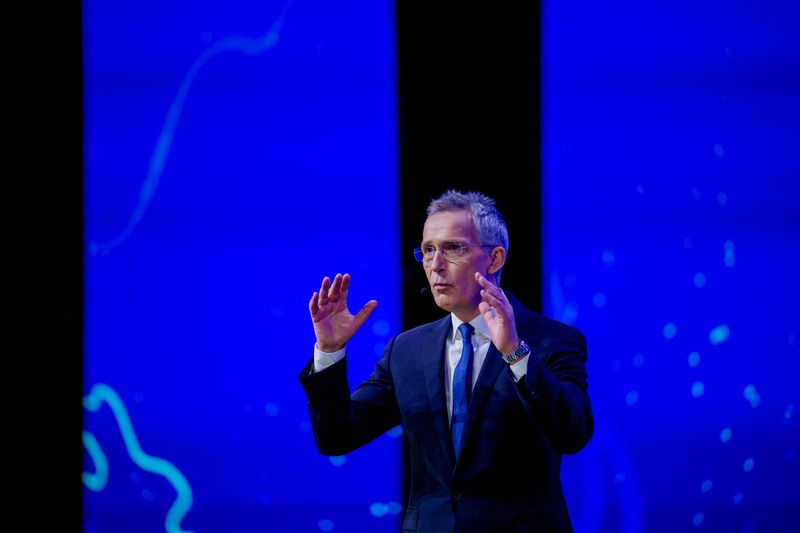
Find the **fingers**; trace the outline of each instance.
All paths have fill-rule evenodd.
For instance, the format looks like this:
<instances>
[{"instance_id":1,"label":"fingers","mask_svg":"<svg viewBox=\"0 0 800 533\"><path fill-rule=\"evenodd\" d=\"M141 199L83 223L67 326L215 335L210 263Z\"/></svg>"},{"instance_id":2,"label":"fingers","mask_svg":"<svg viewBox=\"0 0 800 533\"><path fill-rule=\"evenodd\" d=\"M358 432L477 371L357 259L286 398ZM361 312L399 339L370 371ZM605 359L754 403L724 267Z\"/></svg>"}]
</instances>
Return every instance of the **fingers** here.
<instances>
[{"instance_id":1,"label":"fingers","mask_svg":"<svg viewBox=\"0 0 800 533\"><path fill-rule=\"evenodd\" d=\"M482 275L478 272L476 272L475 275L476 280L478 281L482 288L491 294L496 298L501 300L505 300L505 295L501 289L496 285L489 281L486 277Z\"/></svg>"},{"instance_id":2,"label":"fingers","mask_svg":"<svg viewBox=\"0 0 800 533\"><path fill-rule=\"evenodd\" d=\"M350 275L346 273L342 278L341 290L339 298L346 302L349 288L350 280Z\"/></svg>"},{"instance_id":3,"label":"fingers","mask_svg":"<svg viewBox=\"0 0 800 533\"><path fill-rule=\"evenodd\" d=\"M500 288L489 281L486 277L482 275L478 272L475 273L475 278L479 283L482 288L481 294L486 293L493 297L497 300L505 300L505 296L503 292Z\"/></svg>"},{"instance_id":4,"label":"fingers","mask_svg":"<svg viewBox=\"0 0 800 533\"><path fill-rule=\"evenodd\" d=\"M484 316L488 319L493 318L499 315L506 316L510 313L508 307L510 305L505 296L504 292L497 286L490 282L487 278L476 272L475 276L482 288L480 292L483 301L479 305L479 309ZM481 307L485 304L487 309Z\"/></svg>"},{"instance_id":5,"label":"fingers","mask_svg":"<svg viewBox=\"0 0 800 533\"><path fill-rule=\"evenodd\" d=\"M326 276L323 278L321 286L319 292L319 305L322 306L326 305L328 299L330 284L330 278Z\"/></svg>"},{"instance_id":6,"label":"fingers","mask_svg":"<svg viewBox=\"0 0 800 533\"><path fill-rule=\"evenodd\" d=\"M483 288L480 292L481 296L485 302L492 306L502 305L504 303L498 297Z\"/></svg>"},{"instance_id":7,"label":"fingers","mask_svg":"<svg viewBox=\"0 0 800 533\"><path fill-rule=\"evenodd\" d=\"M487 303L483 301L479 303L479 311L484 317L488 321L496 317L496 312L492 306Z\"/></svg>"},{"instance_id":8,"label":"fingers","mask_svg":"<svg viewBox=\"0 0 800 533\"><path fill-rule=\"evenodd\" d=\"M342 298L346 299L350 281L349 273L343 275L339 273L332 280L327 276L323 278L319 291L314 293L309 304L309 308L312 314L317 312L320 307L324 307L330 302L336 303Z\"/></svg>"},{"instance_id":9,"label":"fingers","mask_svg":"<svg viewBox=\"0 0 800 533\"><path fill-rule=\"evenodd\" d=\"M334 279L331 287L329 292L328 299L333 302L337 302L339 299L343 280L343 276L341 274L337 274Z\"/></svg>"},{"instance_id":10,"label":"fingers","mask_svg":"<svg viewBox=\"0 0 800 533\"><path fill-rule=\"evenodd\" d=\"M486 291L481 289L481 296L484 300L479 303L479 309L485 316L488 310L489 314L493 318L499 315L503 316L507 315L506 309L504 303ZM487 309L483 310L482 305L486 305Z\"/></svg>"},{"instance_id":11,"label":"fingers","mask_svg":"<svg viewBox=\"0 0 800 533\"><path fill-rule=\"evenodd\" d=\"M332 282L328 276L324 277L319 292L319 306L325 306L329 301L336 302L340 299L342 287L345 282L345 277L347 280L347 285L349 285L349 275L345 274L345 276L339 273L334 278Z\"/></svg>"},{"instance_id":12,"label":"fingers","mask_svg":"<svg viewBox=\"0 0 800 533\"><path fill-rule=\"evenodd\" d=\"M359 329L371 314L379 303L375 300L369 300L355 316L353 320L357 330Z\"/></svg>"},{"instance_id":13,"label":"fingers","mask_svg":"<svg viewBox=\"0 0 800 533\"><path fill-rule=\"evenodd\" d=\"M334 326L350 332L347 339L358 330L370 316L379 303L375 300L371 300L365 304L359 312L354 316L349 313L346 302L351 276L347 274L337 274L332 280L328 277L323 278L319 291L313 293L309 303L309 309L314 323L325 320L331 320L335 315L338 326Z\"/></svg>"}]
</instances>

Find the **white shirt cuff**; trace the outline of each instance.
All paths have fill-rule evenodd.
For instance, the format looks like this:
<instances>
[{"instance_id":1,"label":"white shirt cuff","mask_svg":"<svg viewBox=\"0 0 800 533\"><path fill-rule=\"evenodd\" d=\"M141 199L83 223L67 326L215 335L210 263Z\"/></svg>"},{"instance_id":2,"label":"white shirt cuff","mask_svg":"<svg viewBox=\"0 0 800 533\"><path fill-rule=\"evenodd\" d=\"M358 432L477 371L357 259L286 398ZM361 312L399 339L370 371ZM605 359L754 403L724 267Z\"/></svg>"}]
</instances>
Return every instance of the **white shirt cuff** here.
<instances>
[{"instance_id":1,"label":"white shirt cuff","mask_svg":"<svg viewBox=\"0 0 800 533\"><path fill-rule=\"evenodd\" d=\"M314 350L313 373L319 372L325 369L339 361L345 357L345 348L334 352L324 352L318 349L315 344Z\"/></svg>"},{"instance_id":2,"label":"white shirt cuff","mask_svg":"<svg viewBox=\"0 0 800 533\"><path fill-rule=\"evenodd\" d=\"M511 371L515 382L518 382L527 372L528 360L531 354L529 354L523 358L523 359L512 365L509 365Z\"/></svg>"}]
</instances>

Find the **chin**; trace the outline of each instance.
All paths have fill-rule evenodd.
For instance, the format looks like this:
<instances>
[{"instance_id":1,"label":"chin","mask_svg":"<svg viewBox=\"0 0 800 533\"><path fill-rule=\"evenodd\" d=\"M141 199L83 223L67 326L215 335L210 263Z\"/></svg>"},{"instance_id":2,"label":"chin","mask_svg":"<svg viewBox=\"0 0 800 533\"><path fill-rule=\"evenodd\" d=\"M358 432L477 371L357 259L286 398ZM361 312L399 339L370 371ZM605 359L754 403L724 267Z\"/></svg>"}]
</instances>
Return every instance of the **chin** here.
<instances>
[{"instance_id":1,"label":"chin","mask_svg":"<svg viewBox=\"0 0 800 533\"><path fill-rule=\"evenodd\" d=\"M450 306L447 298L445 297L434 297L434 300L437 306L449 312L451 311L451 306Z\"/></svg>"}]
</instances>

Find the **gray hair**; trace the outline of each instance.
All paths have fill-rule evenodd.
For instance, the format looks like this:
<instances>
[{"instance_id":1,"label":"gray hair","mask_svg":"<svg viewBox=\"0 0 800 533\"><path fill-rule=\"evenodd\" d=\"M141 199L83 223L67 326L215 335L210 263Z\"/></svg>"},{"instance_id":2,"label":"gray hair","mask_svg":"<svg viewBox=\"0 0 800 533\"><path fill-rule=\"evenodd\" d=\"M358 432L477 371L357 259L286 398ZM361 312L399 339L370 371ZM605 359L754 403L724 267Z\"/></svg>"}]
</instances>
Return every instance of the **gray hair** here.
<instances>
[{"instance_id":1,"label":"gray hair","mask_svg":"<svg viewBox=\"0 0 800 533\"><path fill-rule=\"evenodd\" d=\"M435 213L467 210L471 212L472 219L482 244L486 245L501 246L508 252L508 233L506 224L493 199L481 193L475 192L462 193L454 190L449 190L436 198L432 199L427 209L428 218ZM495 280L499 286L501 269L495 275Z\"/></svg>"}]
</instances>

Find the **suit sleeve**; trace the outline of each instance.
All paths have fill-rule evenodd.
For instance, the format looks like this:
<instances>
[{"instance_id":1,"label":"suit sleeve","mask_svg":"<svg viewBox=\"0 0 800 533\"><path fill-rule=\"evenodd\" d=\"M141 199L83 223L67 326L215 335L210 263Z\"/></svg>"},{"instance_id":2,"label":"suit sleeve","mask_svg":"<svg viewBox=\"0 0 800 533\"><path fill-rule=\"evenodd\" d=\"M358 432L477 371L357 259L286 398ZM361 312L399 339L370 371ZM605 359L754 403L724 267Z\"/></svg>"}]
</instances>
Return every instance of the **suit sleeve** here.
<instances>
[{"instance_id":1,"label":"suit sleeve","mask_svg":"<svg viewBox=\"0 0 800 533\"><path fill-rule=\"evenodd\" d=\"M299 379L307 395L309 410L316 444L321 453L332 456L343 455L369 442L401 422L389 366L390 355L394 344L393 338L370 376L351 395L347 375L347 357L319 372L313 372L313 359L301 372Z\"/></svg>"},{"instance_id":2,"label":"suit sleeve","mask_svg":"<svg viewBox=\"0 0 800 533\"><path fill-rule=\"evenodd\" d=\"M559 452L565 454L576 453L586 446L594 431L594 422L591 405L587 390L587 374L586 370L587 350L585 338L577 329L571 328L558 335L545 338L532 348L529 358L526 376L516 383L516 387L529 413L535 418L550 441Z\"/></svg>"}]
</instances>

